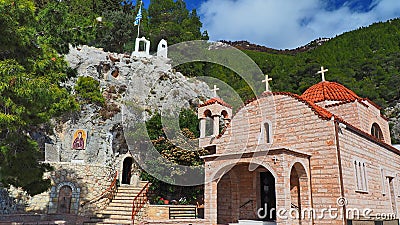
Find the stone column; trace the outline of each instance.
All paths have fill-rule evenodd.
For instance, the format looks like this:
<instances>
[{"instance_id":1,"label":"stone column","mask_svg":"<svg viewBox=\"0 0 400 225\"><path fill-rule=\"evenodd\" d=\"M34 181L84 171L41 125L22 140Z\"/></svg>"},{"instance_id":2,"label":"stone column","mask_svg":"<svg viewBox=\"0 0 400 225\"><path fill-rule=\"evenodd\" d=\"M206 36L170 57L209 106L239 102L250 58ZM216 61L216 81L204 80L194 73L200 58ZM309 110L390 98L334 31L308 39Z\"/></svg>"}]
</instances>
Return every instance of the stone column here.
<instances>
[{"instance_id":1,"label":"stone column","mask_svg":"<svg viewBox=\"0 0 400 225\"><path fill-rule=\"evenodd\" d=\"M213 134L216 138L217 135L219 135L219 123L220 115L214 115L213 118Z\"/></svg>"},{"instance_id":2,"label":"stone column","mask_svg":"<svg viewBox=\"0 0 400 225\"><path fill-rule=\"evenodd\" d=\"M216 225L217 223L218 214L217 209L217 181L212 181L208 182L205 184L204 197L205 210L204 214L206 221L213 225Z\"/></svg>"},{"instance_id":3,"label":"stone column","mask_svg":"<svg viewBox=\"0 0 400 225\"><path fill-rule=\"evenodd\" d=\"M200 138L204 138L206 135L206 118L201 118L200 121Z\"/></svg>"}]
</instances>

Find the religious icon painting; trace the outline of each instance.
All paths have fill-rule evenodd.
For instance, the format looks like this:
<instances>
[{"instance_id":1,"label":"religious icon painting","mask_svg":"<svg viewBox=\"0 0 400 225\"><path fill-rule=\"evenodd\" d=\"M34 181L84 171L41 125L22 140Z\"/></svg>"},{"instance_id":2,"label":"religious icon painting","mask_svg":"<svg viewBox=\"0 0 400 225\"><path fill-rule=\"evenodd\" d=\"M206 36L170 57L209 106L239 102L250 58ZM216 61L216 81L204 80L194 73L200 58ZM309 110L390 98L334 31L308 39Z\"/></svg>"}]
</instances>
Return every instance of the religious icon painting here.
<instances>
[{"instance_id":1,"label":"religious icon painting","mask_svg":"<svg viewBox=\"0 0 400 225\"><path fill-rule=\"evenodd\" d=\"M81 129L76 129L73 136L72 149L78 150L82 150L86 149L87 132L85 130Z\"/></svg>"}]
</instances>

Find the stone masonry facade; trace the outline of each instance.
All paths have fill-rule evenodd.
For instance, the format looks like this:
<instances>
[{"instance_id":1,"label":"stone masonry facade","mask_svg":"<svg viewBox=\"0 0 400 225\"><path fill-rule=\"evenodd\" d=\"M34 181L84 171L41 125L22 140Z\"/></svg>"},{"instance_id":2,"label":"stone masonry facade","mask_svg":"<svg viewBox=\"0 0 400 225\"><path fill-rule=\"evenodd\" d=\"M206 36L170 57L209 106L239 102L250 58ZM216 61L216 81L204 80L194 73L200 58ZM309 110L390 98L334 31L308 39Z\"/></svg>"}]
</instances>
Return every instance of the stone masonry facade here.
<instances>
[{"instance_id":1,"label":"stone masonry facade","mask_svg":"<svg viewBox=\"0 0 400 225\"><path fill-rule=\"evenodd\" d=\"M268 172L272 174L275 188L275 197L276 217L269 220L277 224L347 224L348 221L356 219L373 221L380 220L388 221L398 219L400 198L400 151L391 146L388 122L380 113L380 108L369 100L360 98L354 94L350 100L341 98L346 88L336 84L340 88L318 103L311 98L288 93L264 93L261 97L246 104L232 117L229 125L217 138L209 137L209 145L215 145L216 153L205 157L205 218L212 224L236 223L240 220L260 220L257 212L262 208L263 188L260 191L261 173ZM377 123L382 133L384 139L379 139L371 134L371 126ZM368 216L361 215L357 218L346 210L350 209L357 209L362 212L366 209L370 209ZM294 213L308 213L307 209L313 209L311 218L298 218L288 216ZM337 216L333 219L326 211L331 208L337 208ZM203 105L199 111L204 113L210 105ZM391 218L381 218L382 214L395 215ZM206 137L199 144L207 143Z\"/></svg>"}]
</instances>

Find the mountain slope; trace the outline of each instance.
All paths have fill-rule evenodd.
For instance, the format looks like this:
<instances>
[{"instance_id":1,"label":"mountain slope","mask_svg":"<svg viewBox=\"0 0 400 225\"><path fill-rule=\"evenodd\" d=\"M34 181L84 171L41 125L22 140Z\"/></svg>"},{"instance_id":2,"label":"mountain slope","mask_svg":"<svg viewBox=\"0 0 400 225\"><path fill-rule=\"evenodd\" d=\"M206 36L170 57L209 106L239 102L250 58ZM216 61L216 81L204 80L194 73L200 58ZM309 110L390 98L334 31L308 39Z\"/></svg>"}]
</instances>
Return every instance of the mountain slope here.
<instances>
[{"instance_id":1,"label":"mountain slope","mask_svg":"<svg viewBox=\"0 0 400 225\"><path fill-rule=\"evenodd\" d=\"M326 75L326 80L339 82L354 91L360 96L369 98L384 108L394 107L400 103L400 19L394 19L386 22L381 22L343 34L331 39L319 39L310 43L309 45L292 50L276 50L251 44L245 41L235 42L224 42L237 47L253 59L265 74L269 74L273 79L270 85L273 91L287 91L299 94L303 93L307 88L321 81L321 76L316 74L322 65L330 70ZM262 92L265 88L261 82L263 77L259 78L260 82L254 93L240 77L228 69L215 65L197 63L195 66L180 67L179 69L184 75L196 74L196 76L213 76L231 85L244 100ZM392 110L386 114L394 119L399 112ZM398 144L400 141L399 133L392 134Z\"/></svg>"}]
</instances>

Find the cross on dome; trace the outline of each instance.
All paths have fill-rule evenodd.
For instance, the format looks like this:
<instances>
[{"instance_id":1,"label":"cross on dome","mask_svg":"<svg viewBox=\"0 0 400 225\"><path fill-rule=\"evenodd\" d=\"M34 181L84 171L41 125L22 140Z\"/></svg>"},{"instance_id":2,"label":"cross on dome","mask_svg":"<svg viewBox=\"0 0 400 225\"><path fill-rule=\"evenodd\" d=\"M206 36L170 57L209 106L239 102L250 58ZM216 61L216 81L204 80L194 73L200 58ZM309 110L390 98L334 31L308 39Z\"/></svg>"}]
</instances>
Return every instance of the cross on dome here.
<instances>
[{"instance_id":1,"label":"cross on dome","mask_svg":"<svg viewBox=\"0 0 400 225\"><path fill-rule=\"evenodd\" d=\"M318 74L322 74L322 81L325 81L325 72L328 72L328 69L324 69L323 65L322 67L321 65L321 70L316 73Z\"/></svg>"},{"instance_id":2,"label":"cross on dome","mask_svg":"<svg viewBox=\"0 0 400 225\"><path fill-rule=\"evenodd\" d=\"M214 97L219 97L217 95L217 91L221 90L218 88L217 87L215 84L214 87L212 91L214 92Z\"/></svg>"},{"instance_id":3,"label":"cross on dome","mask_svg":"<svg viewBox=\"0 0 400 225\"><path fill-rule=\"evenodd\" d=\"M269 81L272 81L272 78L268 78L270 77L267 75L265 75L265 80L262 80L263 83L266 83L266 92L267 92L271 91L269 89Z\"/></svg>"}]
</instances>

